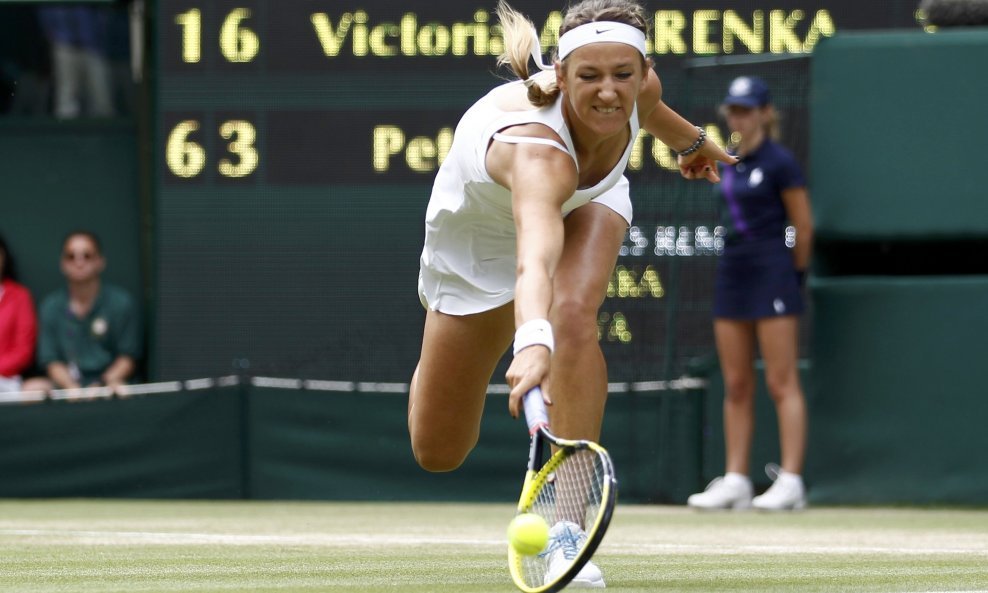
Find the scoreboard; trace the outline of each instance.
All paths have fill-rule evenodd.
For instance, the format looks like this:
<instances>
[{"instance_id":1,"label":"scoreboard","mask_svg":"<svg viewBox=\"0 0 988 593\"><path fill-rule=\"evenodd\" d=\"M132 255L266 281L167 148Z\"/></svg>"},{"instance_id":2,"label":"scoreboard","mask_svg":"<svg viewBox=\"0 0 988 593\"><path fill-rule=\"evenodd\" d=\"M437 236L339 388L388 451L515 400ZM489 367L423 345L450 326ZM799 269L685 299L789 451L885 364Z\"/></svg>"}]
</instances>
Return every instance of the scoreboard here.
<instances>
[{"instance_id":1,"label":"scoreboard","mask_svg":"<svg viewBox=\"0 0 988 593\"><path fill-rule=\"evenodd\" d=\"M471 103L509 74L494 67L504 43L493 13L495 2L363 0L160 0L154 4L153 134L155 299L151 373L160 380L243 373L329 380L407 382L417 359L424 313L415 292L425 210L433 176L450 146L456 121ZM711 276L719 244L716 196L710 186L679 180L672 152L644 133L637 139L629 168L635 216L597 322L613 381L665 379L682 372L689 360L712 350L709 313ZM819 41L844 29L917 27L914 0L868 3L841 1L666 2L645 4L654 25L647 47L665 87L665 101L722 141L716 106L731 75L755 71L769 78L783 111L789 110L787 142L805 162L806 60L773 60L809 55ZM519 0L512 5L533 18L544 47L555 47L563 3ZM742 65L697 69L683 67L694 57L729 58Z\"/></svg>"}]
</instances>

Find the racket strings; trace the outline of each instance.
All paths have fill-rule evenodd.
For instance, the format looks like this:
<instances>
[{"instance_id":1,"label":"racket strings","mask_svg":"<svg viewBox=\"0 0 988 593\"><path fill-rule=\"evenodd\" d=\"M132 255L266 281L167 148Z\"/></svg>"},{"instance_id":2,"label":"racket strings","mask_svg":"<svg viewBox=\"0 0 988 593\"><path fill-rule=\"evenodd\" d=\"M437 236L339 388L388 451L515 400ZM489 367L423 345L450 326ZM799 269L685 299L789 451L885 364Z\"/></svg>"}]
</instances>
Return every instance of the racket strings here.
<instances>
[{"instance_id":1,"label":"racket strings","mask_svg":"<svg viewBox=\"0 0 988 593\"><path fill-rule=\"evenodd\" d=\"M550 542L540 555L521 557L521 573L526 583L533 588L546 584L551 562L558 562L557 549L566 563L565 568L553 567L552 578L560 576L577 559L588 540L588 533L594 529L601 511L604 493L604 483L607 478L606 466L595 451L582 449L571 453L553 468L543 485L536 495L529 512L540 515L550 527Z\"/></svg>"}]
</instances>

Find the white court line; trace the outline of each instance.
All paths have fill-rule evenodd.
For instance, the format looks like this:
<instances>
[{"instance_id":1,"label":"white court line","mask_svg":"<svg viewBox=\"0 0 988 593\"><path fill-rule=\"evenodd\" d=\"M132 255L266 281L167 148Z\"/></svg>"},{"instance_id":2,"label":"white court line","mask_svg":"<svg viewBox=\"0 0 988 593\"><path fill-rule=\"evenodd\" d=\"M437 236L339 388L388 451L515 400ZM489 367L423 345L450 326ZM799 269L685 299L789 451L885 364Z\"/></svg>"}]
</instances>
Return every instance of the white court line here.
<instances>
[{"instance_id":1,"label":"white court line","mask_svg":"<svg viewBox=\"0 0 988 593\"><path fill-rule=\"evenodd\" d=\"M668 544L656 543L624 544L608 544L604 542L600 549L605 552L625 553L634 554L636 550L651 553L701 553L711 555L732 555L751 554L774 555L813 554L870 554L893 555L933 555L937 554L954 555L981 555L988 558L988 548L936 548L869 546L858 546L836 545L832 546L818 545L809 546L801 545L794 546L762 545L755 544L743 545Z\"/></svg>"},{"instance_id":2,"label":"white court line","mask_svg":"<svg viewBox=\"0 0 988 593\"><path fill-rule=\"evenodd\" d=\"M472 545L484 546L491 545L507 545L506 540L465 538L433 536L427 537L311 534L285 535L214 534L206 533L109 531L21 529L2 529L0 536L51 537L62 539L93 540L108 545L139 542L155 544L183 545L200 544L251 545L279 544L324 546L375 545L419 546L433 544Z\"/></svg>"},{"instance_id":3,"label":"white court line","mask_svg":"<svg viewBox=\"0 0 988 593\"><path fill-rule=\"evenodd\" d=\"M137 543L169 545L219 544L226 545L270 545L352 546L356 545L379 546L463 545L476 546L505 546L507 541L501 539L430 536L362 535L321 534L263 535L209 533L70 530L21 529L1 529L0 536L43 537L57 538L61 541L72 539L86 543L109 545ZM633 544L609 543L605 541L600 550L604 553L621 553L635 555L679 553L684 554L736 555L747 554L774 555L811 554L938 555L968 555L988 557L988 548L972 548L898 547L869 545L855 546L840 545L830 546L729 545L673 544L641 542Z\"/></svg>"}]
</instances>

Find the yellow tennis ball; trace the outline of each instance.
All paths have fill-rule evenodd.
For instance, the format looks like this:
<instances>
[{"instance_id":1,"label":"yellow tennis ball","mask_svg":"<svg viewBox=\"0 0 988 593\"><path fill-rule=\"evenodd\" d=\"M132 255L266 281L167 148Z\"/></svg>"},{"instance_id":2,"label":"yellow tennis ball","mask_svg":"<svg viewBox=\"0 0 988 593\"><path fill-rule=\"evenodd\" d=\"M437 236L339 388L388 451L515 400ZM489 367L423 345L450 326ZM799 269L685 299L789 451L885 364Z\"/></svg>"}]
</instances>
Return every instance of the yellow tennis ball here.
<instances>
[{"instance_id":1,"label":"yellow tennis ball","mask_svg":"<svg viewBox=\"0 0 988 593\"><path fill-rule=\"evenodd\" d=\"M507 532L509 543L518 554L525 555L535 555L542 551L548 542L549 528L544 519L538 515L530 513L523 513L518 515L510 522Z\"/></svg>"}]
</instances>

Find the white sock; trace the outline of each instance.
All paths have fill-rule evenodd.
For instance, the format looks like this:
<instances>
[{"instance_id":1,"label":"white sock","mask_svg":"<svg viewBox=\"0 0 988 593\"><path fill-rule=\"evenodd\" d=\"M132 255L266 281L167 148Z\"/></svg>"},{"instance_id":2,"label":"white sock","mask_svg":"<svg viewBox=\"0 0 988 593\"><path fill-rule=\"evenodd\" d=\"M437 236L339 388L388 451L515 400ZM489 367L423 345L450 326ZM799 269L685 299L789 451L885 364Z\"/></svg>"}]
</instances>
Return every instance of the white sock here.
<instances>
[{"instance_id":1,"label":"white sock","mask_svg":"<svg viewBox=\"0 0 988 593\"><path fill-rule=\"evenodd\" d=\"M783 480L788 481L803 487L803 481L800 474L791 473L781 469L778 475L777 480Z\"/></svg>"},{"instance_id":2,"label":"white sock","mask_svg":"<svg viewBox=\"0 0 988 593\"><path fill-rule=\"evenodd\" d=\"M743 474L735 472L727 472L724 476L724 480L726 484L750 485L751 483L750 478Z\"/></svg>"}]
</instances>

